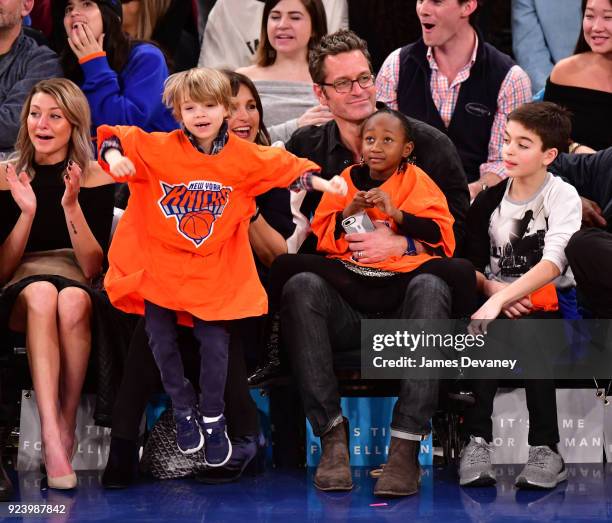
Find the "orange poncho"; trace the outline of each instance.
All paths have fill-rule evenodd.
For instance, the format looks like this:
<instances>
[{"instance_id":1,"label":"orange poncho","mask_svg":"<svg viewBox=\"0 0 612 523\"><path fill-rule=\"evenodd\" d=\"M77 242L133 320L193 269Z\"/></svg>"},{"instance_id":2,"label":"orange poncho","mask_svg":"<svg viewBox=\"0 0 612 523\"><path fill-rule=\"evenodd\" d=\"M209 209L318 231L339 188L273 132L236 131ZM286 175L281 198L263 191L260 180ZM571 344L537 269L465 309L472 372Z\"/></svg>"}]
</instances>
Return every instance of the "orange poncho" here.
<instances>
[{"instance_id":1,"label":"orange poncho","mask_svg":"<svg viewBox=\"0 0 612 523\"><path fill-rule=\"evenodd\" d=\"M231 135L225 147L216 155L206 155L197 151L182 131L149 134L136 127L102 126L98 129L98 145L114 134L120 139L124 153L135 164L136 174L128 179L131 194L126 211L119 223L109 251L109 268L105 280L105 286L112 304L125 312L143 314L145 300L178 312L180 323L190 324L191 318L185 312L204 320L227 320L265 314L267 310L267 296L259 281L248 238L249 219L255 212L255 197L275 187L288 187L294 180L307 171L319 171L318 166L310 161L298 158L282 149L258 146ZM100 159L100 164L108 172L108 165Z\"/></svg>"},{"instance_id":2,"label":"orange poncho","mask_svg":"<svg viewBox=\"0 0 612 523\"><path fill-rule=\"evenodd\" d=\"M455 246L454 236L452 227L454 220L448 208L445 196L434 182L419 168L413 165L409 165L403 174L397 172L380 185L380 189L390 194L393 205L401 210L419 217L433 219L439 226L442 240L431 247L442 247L447 256L452 256ZM352 182L349 167L340 175L347 181L348 191L346 196L324 194L312 222L312 230L318 238L318 250L328 253L328 257L343 259L361 265L396 272L410 272L435 256L425 253L412 256L393 256L379 263L360 264L353 259L344 235L335 239L336 219L337 212L342 212L353 199L358 190ZM383 221L397 233L397 224L387 215L377 208L370 208L365 211L373 221Z\"/></svg>"}]
</instances>

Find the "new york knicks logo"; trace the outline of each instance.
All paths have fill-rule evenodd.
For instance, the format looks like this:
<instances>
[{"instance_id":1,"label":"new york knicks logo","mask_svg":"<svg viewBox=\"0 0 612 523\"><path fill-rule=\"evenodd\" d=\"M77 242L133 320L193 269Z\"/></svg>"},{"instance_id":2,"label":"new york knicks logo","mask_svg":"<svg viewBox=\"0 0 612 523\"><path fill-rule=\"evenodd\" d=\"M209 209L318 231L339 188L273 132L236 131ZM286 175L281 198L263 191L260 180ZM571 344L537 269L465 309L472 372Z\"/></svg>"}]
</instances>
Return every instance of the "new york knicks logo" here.
<instances>
[{"instance_id":1,"label":"new york knicks logo","mask_svg":"<svg viewBox=\"0 0 612 523\"><path fill-rule=\"evenodd\" d=\"M179 233L199 247L212 233L216 219L221 216L229 198L232 187L223 186L219 183L210 181L193 181L188 184L172 185L160 182L164 194L158 203L166 217L176 219L177 229Z\"/></svg>"}]
</instances>

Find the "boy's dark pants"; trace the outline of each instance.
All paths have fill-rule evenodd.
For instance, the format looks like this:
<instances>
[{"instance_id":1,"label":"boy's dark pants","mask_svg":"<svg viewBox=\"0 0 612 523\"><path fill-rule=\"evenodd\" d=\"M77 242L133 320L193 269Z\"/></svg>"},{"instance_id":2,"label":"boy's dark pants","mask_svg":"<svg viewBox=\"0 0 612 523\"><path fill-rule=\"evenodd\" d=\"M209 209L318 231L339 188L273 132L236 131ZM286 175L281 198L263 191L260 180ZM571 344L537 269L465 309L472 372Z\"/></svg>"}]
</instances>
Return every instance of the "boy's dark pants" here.
<instances>
[{"instance_id":1,"label":"boy's dark pants","mask_svg":"<svg viewBox=\"0 0 612 523\"><path fill-rule=\"evenodd\" d=\"M559 441L555 381L548 379L540 380L524 380L524 384L529 415L529 425L528 442L530 446L556 445ZM471 380L471 388L476 401L474 406L465 411L462 433L467 440L470 435L483 438L488 442L492 442L492 424L493 402L500 380ZM539 319L557 319L561 317L558 313L551 313L535 312L524 318Z\"/></svg>"},{"instance_id":2,"label":"boy's dark pants","mask_svg":"<svg viewBox=\"0 0 612 523\"><path fill-rule=\"evenodd\" d=\"M166 392L171 398L175 414L179 416L190 415L197 404L195 391L191 383L185 376L183 365L177 341L176 312L145 301L145 328L153 355L160 372L163 385ZM214 417L224 413L224 392L227 375L229 334L223 322L209 322L194 317L193 333L200 346L200 394L199 411L203 416Z\"/></svg>"}]
</instances>

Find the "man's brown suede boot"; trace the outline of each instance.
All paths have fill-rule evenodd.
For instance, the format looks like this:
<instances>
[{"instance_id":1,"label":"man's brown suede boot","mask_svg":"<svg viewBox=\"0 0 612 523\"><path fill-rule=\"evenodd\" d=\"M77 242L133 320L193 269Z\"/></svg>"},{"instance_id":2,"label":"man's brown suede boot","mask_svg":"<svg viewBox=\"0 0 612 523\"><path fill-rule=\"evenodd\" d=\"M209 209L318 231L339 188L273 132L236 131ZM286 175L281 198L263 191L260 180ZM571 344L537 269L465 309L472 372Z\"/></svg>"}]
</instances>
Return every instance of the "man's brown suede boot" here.
<instances>
[{"instance_id":1,"label":"man's brown suede boot","mask_svg":"<svg viewBox=\"0 0 612 523\"><path fill-rule=\"evenodd\" d=\"M343 422L335 426L321 437L322 454L314 479L314 484L316 488L325 491L346 491L351 490L353 486L350 466L349 461L348 438L348 421L343 418Z\"/></svg>"},{"instance_id":2,"label":"man's brown suede boot","mask_svg":"<svg viewBox=\"0 0 612 523\"><path fill-rule=\"evenodd\" d=\"M420 441L415 441L392 437L387 462L384 467L383 471L374 488L374 495L382 497L393 497L408 496L417 493L419 488L421 471L418 461L418 455L420 448Z\"/></svg>"}]
</instances>

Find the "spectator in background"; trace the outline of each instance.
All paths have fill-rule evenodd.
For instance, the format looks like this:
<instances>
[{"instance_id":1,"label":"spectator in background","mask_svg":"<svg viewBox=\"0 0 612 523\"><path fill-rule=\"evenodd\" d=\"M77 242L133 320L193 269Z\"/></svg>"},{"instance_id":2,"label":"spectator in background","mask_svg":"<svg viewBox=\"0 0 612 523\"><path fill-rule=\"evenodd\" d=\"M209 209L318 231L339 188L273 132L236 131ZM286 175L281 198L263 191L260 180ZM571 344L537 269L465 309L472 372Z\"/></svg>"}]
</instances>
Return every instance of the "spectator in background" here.
<instances>
[{"instance_id":1,"label":"spectator in background","mask_svg":"<svg viewBox=\"0 0 612 523\"><path fill-rule=\"evenodd\" d=\"M414 14L414 7L417 0L348 0L349 27L357 34L367 42L372 59L372 65L375 72L379 70L384 60L393 51L405 43L418 40L421 35L421 26L418 19Z\"/></svg>"},{"instance_id":2,"label":"spectator in background","mask_svg":"<svg viewBox=\"0 0 612 523\"><path fill-rule=\"evenodd\" d=\"M331 119L331 115L326 107L319 104L312 87L312 80L308 67L308 53L327 32L327 27L324 8L321 0L266 0L261 22L261 40L257 53L256 64L237 71L253 80L262 99L266 122L272 141L280 140L286 143L297 128L307 125L325 123Z\"/></svg>"},{"instance_id":3,"label":"spectator in background","mask_svg":"<svg viewBox=\"0 0 612 523\"><path fill-rule=\"evenodd\" d=\"M580 0L566 0L562 2L555 0L512 0L512 32L513 50L516 61L529 75L534 94L544 88L546 81L553 67L558 61L571 55L577 37L580 31Z\"/></svg>"},{"instance_id":4,"label":"spectator in background","mask_svg":"<svg viewBox=\"0 0 612 523\"><path fill-rule=\"evenodd\" d=\"M590 227L603 228L612 233L612 147L590 154L573 154L561 153L550 166L549 171L555 175L560 176L576 188L582 200L582 227Z\"/></svg>"},{"instance_id":5,"label":"spectator in background","mask_svg":"<svg viewBox=\"0 0 612 523\"><path fill-rule=\"evenodd\" d=\"M210 10L204 32L202 47L198 65L202 67L225 67L231 69L249 66L253 61L259 44L261 31L261 23L265 0L217 0L214 7ZM348 26L347 0L322 0L325 8L328 30L332 32ZM208 0L200 0L201 3L210 4ZM204 9L209 6L203 5Z\"/></svg>"},{"instance_id":6,"label":"spectator in background","mask_svg":"<svg viewBox=\"0 0 612 523\"><path fill-rule=\"evenodd\" d=\"M478 6L477 0L449 0L443 3L432 0L418 0L416 9L422 28L422 39L395 51L387 58L377 78L377 91L378 99L410 116L428 123L447 134L458 149L468 180L472 199L487 186L498 184L505 175L501 154L506 114L532 98L529 79L525 72L513 63L512 59L484 41L482 35L470 22Z\"/></svg>"},{"instance_id":7,"label":"spectator in background","mask_svg":"<svg viewBox=\"0 0 612 523\"><path fill-rule=\"evenodd\" d=\"M23 33L22 20L33 8L34 0L5 0L0 15L0 153L6 153L13 150L20 123L19 118L23 103L34 84L40 80L62 75L62 71L55 53L48 48L37 44L34 40Z\"/></svg>"},{"instance_id":8,"label":"spectator in background","mask_svg":"<svg viewBox=\"0 0 612 523\"><path fill-rule=\"evenodd\" d=\"M612 282L610 278L610 262L612 258L612 146L594 154L564 155L557 164L560 174L576 187L580 195L592 199L595 206L594 219L585 224L585 206L583 197L583 227L590 225L595 227L584 228L573 235L568 244L565 252L574 275L580 292L589 311L597 318L612 318Z\"/></svg>"},{"instance_id":9,"label":"spectator in background","mask_svg":"<svg viewBox=\"0 0 612 523\"><path fill-rule=\"evenodd\" d=\"M418 0L348 0L349 18L349 27L362 38L367 41L372 58L372 63L375 73L379 70L384 60L393 51L407 42L413 42L421 38L421 25L419 19L414 14L415 6ZM512 53L511 44L510 14L506 0L486 0L482 5L473 21L483 33L486 40L504 53L508 54Z\"/></svg>"},{"instance_id":10,"label":"spectator in background","mask_svg":"<svg viewBox=\"0 0 612 523\"><path fill-rule=\"evenodd\" d=\"M286 238L290 237L294 231L295 227L288 205L289 199L289 190L276 188L256 197L257 210L249 228L249 239L254 252L259 275L265 285L265 278L268 268L277 256L287 253L287 247ZM263 120L264 115L262 101L254 84L249 78L239 73L230 71L223 71L229 79L232 90L232 101L234 106L228 121L229 131L248 141L263 145L270 145L270 137Z\"/></svg>"},{"instance_id":11,"label":"spectator in background","mask_svg":"<svg viewBox=\"0 0 612 523\"><path fill-rule=\"evenodd\" d=\"M136 40L150 40L159 45L169 59L169 63L171 71L181 71L196 67L199 53L199 42L195 26L195 22L191 17L192 13L191 4L183 0L129 0L122 2L123 18L122 26L124 31Z\"/></svg>"},{"instance_id":12,"label":"spectator in background","mask_svg":"<svg viewBox=\"0 0 612 523\"><path fill-rule=\"evenodd\" d=\"M586 145L596 150L603 149L612 146L612 85L610 79L612 75L612 0L583 0L582 5L583 17L582 28L574 54L555 65L546 84L544 99L560 104L572 112L572 138L574 142Z\"/></svg>"},{"instance_id":13,"label":"spectator in background","mask_svg":"<svg viewBox=\"0 0 612 523\"><path fill-rule=\"evenodd\" d=\"M56 0L53 5L56 27L63 25L66 32L56 31L58 48L65 75L79 85L88 99L92 115L92 130L103 124L116 125L136 125L147 131L169 131L178 128L178 124L161 101L163 84L168 75L168 69L162 52L154 45L133 40L121 30L122 6L120 0Z\"/></svg>"}]
</instances>

